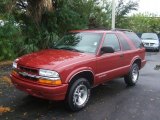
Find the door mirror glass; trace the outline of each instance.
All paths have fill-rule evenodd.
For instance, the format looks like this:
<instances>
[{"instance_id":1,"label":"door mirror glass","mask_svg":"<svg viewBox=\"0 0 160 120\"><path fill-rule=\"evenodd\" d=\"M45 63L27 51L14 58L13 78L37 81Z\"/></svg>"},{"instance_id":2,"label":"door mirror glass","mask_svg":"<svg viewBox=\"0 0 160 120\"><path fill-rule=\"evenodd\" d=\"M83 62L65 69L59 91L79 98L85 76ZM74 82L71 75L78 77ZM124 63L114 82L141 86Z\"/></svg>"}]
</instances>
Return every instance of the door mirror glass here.
<instances>
[{"instance_id":1,"label":"door mirror glass","mask_svg":"<svg viewBox=\"0 0 160 120\"><path fill-rule=\"evenodd\" d=\"M112 48L114 47L109 46L105 46L101 48L101 54L110 53L114 53L116 51Z\"/></svg>"}]
</instances>

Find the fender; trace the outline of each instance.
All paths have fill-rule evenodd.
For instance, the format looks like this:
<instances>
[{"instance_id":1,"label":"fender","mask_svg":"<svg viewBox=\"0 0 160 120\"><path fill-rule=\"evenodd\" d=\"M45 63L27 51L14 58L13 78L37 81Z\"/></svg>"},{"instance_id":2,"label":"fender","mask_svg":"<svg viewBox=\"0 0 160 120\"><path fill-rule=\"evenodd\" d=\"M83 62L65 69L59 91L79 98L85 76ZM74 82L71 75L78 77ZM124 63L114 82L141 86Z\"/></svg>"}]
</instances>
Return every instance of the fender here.
<instances>
[{"instance_id":1,"label":"fender","mask_svg":"<svg viewBox=\"0 0 160 120\"><path fill-rule=\"evenodd\" d=\"M139 59L141 60L140 56L136 56L131 60L130 67L131 67L136 60Z\"/></svg>"},{"instance_id":2,"label":"fender","mask_svg":"<svg viewBox=\"0 0 160 120\"><path fill-rule=\"evenodd\" d=\"M67 77L65 82L68 83L72 80L73 77L82 72L87 71L92 73L94 77L94 80L95 78L94 74L95 76L95 74L92 69L93 68L87 67L83 67L79 68L71 72Z\"/></svg>"}]
</instances>

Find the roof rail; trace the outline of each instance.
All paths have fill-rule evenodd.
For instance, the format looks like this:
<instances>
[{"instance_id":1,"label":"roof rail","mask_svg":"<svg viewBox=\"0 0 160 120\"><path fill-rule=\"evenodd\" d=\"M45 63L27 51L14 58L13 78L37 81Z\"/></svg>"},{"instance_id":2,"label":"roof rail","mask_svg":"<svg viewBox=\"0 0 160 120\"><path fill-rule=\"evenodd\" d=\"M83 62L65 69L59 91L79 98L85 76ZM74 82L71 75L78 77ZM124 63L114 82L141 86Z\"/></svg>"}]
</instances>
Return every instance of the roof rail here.
<instances>
[{"instance_id":1,"label":"roof rail","mask_svg":"<svg viewBox=\"0 0 160 120\"><path fill-rule=\"evenodd\" d=\"M111 30L116 31L122 31L133 32L132 30L126 29L116 28Z\"/></svg>"},{"instance_id":2,"label":"roof rail","mask_svg":"<svg viewBox=\"0 0 160 120\"><path fill-rule=\"evenodd\" d=\"M93 27L91 28L87 28L84 30L111 30L105 27Z\"/></svg>"}]
</instances>

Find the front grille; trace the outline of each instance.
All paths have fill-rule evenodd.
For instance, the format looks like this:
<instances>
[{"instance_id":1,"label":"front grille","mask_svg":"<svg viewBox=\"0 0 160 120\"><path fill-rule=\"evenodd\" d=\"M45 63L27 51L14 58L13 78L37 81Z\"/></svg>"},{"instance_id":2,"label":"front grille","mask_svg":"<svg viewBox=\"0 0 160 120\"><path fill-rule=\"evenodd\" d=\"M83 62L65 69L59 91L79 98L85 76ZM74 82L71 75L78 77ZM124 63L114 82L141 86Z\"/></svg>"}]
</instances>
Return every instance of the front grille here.
<instances>
[{"instance_id":1,"label":"front grille","mask_svg":"<svg viewBox=\"0 0 160 120\"><path fill-rule=\"evenodd\" d=\"M18 66L18 72L21 77L27 80L36 81L39 79L33 77L34 75L38 75L38 70L36 69L26 67L22 66ZM29 75L30 75L30 76L29 77ZM32 75L33 75L33 76L32 77Z\"/></svg>"},{"instance_id":2,"label":"front grille","mask_svg":"<svg viewBox=\"0 0 160 120\"><path fill-rule=\"evenodd\" d=\"M150 46L153 46L154 44L155 43L150 43Z\"/></svg>"},{"instance_id":3,"label":"front grille","mask_svg":"<svg viewBox=\"0 0 160 120\"><path fill-rule=\"evenodd\" d=\"M38 74L38 70L25 67L21 66L18 67L20 71L33 74Z\"/></svg>"},{"instance_id":4,"label":"front grille","mask_svg":"<svg viewBox=\"0 0 160 120\"><path fill-rule=\"evenodd\" d=\"M19 74L20 76L28 80L35 81L39 81L37 80L39 79L35 78L28 76L24 76L21 74Z\"/></svg>"}]
</instances>

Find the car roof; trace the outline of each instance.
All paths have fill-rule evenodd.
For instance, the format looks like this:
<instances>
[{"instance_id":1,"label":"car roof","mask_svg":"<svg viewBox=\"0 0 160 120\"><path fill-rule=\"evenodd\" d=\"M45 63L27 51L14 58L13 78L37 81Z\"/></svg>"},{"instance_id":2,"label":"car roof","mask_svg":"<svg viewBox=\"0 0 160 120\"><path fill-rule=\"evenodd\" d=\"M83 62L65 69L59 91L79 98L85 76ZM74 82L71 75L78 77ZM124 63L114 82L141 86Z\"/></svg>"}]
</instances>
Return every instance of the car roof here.
<instances>
[{"instance_id":1,"label":"car roof","mask_svg":"<svg viewBox=\"0 0 160 120\"><path fill-rule=\"evenodd\" d=\"M107 30L73 30L69 32L87 32L98 33L102 33L111 32L113 31Z\"/></svg>"},{"instance_id":2,"label":"car roof","mask_svg":"<svg viewBox=\"0 0 160 120\"><path fill-rule=\"evenodd\" d=\"M89 29L85 30L73 30L69 32L85 32L98 33L111 33L124 32L122 33L127 32L133 32L131 30L125 29L119 29L105 30L101 30L97 29L99 30L92 29Z\"/></svg>"}]
</instances>

